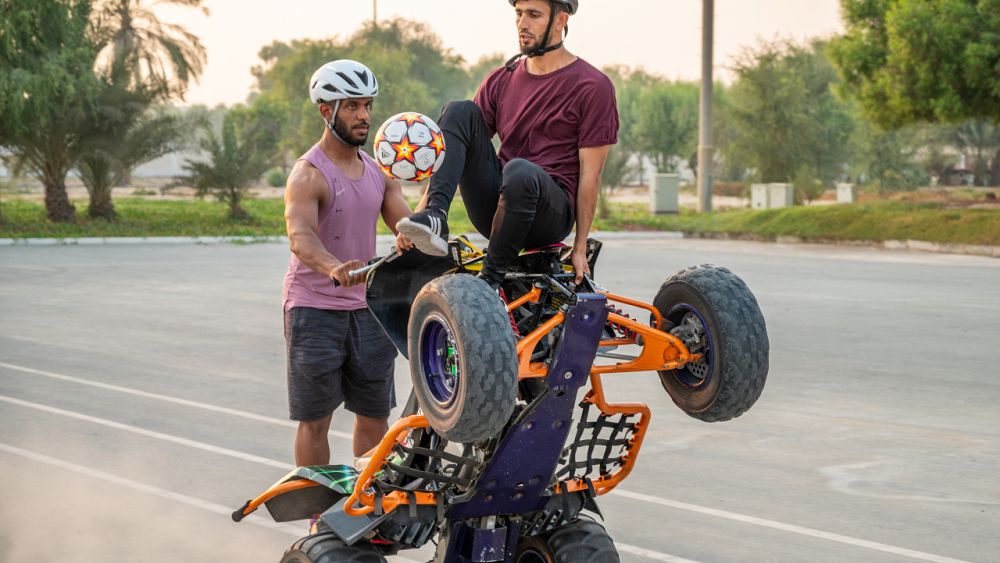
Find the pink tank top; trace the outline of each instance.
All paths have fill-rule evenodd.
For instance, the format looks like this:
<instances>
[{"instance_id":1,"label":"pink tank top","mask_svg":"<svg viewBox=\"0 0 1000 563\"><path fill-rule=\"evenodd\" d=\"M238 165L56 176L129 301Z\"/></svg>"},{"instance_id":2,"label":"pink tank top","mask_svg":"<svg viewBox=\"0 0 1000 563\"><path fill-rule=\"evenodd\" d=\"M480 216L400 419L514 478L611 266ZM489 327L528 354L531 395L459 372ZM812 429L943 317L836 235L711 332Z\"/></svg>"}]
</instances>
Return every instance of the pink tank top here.
<instances>
[{"instance_id":1,"label":"pink tank top","mask_svg":"<svg viewBox=\"0 0 1000 563\"><path fill-rule=\"evenodd\" d=\"M364 172L359 179L350 179L328 158L318 145L314 146L299 159L305 160L320 171L327 181L329 189L328 203L318 213L318 237L327 250L342 262L355 259L365 263L375 257L376 226L384 198L385 184L384 177L373 159L363 151L358 151L364 165ZM306 266L293 253L284 279L283 296L283 307L285 311L295 307L307 307L331 310L358 310L366 307L365 285L361 284L350 288L335 287L326 273L318 273Z\"/></svg>"}]
</instances>

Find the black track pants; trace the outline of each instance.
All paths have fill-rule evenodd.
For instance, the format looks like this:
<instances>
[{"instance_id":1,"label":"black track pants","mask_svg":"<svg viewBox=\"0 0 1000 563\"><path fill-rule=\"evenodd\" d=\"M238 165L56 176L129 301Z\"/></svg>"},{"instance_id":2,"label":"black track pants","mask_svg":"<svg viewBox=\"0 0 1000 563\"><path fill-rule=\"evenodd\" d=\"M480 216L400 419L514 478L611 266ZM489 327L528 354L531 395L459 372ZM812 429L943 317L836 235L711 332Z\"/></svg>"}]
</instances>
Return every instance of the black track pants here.
<instances>
[{"instance_id":1,"label":"black track pants","mask_svg":"<svg viewBox=\"0 0 1000 563\"><path fill-rule=\"evenodd\" d=\"M508 265L522 249L539 247L559 242L571 232L574 221L574 214L567 195L560 185L538 166L524 159L514 159L502 166L491 142L480 108L470 101L450 102L445 108L438 122L444 134L447 153L441 168L431 179L428 194L428 207L447 212L458 188L461 192L470 220L478 231L489 238L489 251L483 273L495 281L501 281Z\"/></svg>"}]
</instances>

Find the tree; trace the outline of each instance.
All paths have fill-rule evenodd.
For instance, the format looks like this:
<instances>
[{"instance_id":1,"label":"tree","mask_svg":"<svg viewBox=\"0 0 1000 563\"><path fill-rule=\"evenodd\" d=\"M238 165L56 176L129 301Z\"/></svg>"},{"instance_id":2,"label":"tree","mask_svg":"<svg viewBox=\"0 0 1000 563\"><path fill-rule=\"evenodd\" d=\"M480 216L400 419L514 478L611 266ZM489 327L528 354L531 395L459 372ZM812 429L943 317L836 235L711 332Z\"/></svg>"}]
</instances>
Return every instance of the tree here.
<instances>
[{"instance_id":1,"label":"tree","mask_svg":"<svg viewBox=\"0 0 1000 563\"><path fill-rule=\"evenodd\" d=\"M2 210L3 210L3 199L2 197L4 189L6 189L7 183L3 178L0 178L0 226L4 225L4 218Z\"/></svg>"},{"instance_id":2,"label":"tree","mask_svg":"<svg viewBox=\"0 0 1000 563\"><path fill-rule=\"evenodd\" d=\"M469 67L468 72L469 79L467 92L465 97L472 99L480 86L490 72L498 68L508 60L508 56L501 53L495 53L490 55L486 55L480 58L476 63Z\"/></svg>"},{"instance_id":3,"label":"tree","mask_svg":"<svg viewBox=\"0 0 1000 563\"><path fill-rule=\"evenodd\" d=\"M88 34L91 6L88 0L5 0L0 18L0 57L4 70L0 74L0 145L9 151L18 165L39 178L44 187L47 219L59 222L69 222L75 219L75 207L69 200L65 185L65 176L76 162L82 150L81 133L98 86L92 68L95 51Z\"/></svg>"},{"instance_id":4,"label":"tree","mask_svg":"<svg viewBox=\"0 0 1000 563\"><path fill-rule=\"evenodd\" d=\"M731 88L721 83L716 83L713 87L713 139L716 150L714 152L713 177L719 181L732 182L742 182L746 179L747 171L747 165L738 158L738 152L731 150L732 145L737 136L736 129L734 125ZM697 169L696 161L692 168Z\"/></svg>"},{"instance_id":5,"label":"tree","mask_svg":"<svg viewBox=\"0 0 1000 563\"><path fill-rule=\"evenodd\" d=\"M610 151L601 173L600 190L597 213L598 218L605 219L610 217L610 196L614 191L633 170L631 159L633 155L623 147L615 145Z\"/></svg>"},{"instance_id":6,"label":"tree","mask_svg":"<svg viewBox=\"0 0 1000 563\"><path fill-rule=\"evenodd\" d=\"M261 49L259 56L264 63L252 70L257 80L259 96L283 101L287 106L285 136L282 140L281 150L297 155L303 152L316 141L322 131L322 124L318 112L308 98L306 85L311 74L324 63L343 58L358 60L373 70L379 80L380 90L372 111L372 125L375 129L390 116L405 111L417 111L436 118L447 101L466 97L470 81L461 57L442 47L440 40L426 25L401 19L370 23L345 40L300 40L289 43L276 42Z\"/></svg>"},{"instance_id":7,"label":"tree","mask_svg":"<svg viewBox=\"0 0 1000 563\"><path fill-rule=\"evenodd\" d=\"M79 160L77 167L81 180L87 188L89 197L88 216L93 219L99 218L111 221L116 218L111 189L130 171L139 165L176 150L184 133L185 121L162 110L148 109L148 101L128 92L118 92L121 96L111 96L102 100L93 113L94 123L86 142L86 147ZM109 103L116 98L119 104Z\"/></svg>"},{"instance_id":8,"label":"tree","mask_svg":"<svg viewBox=\"0 0 1000 563\"><path fill-rule=\"evenodd\" d=\"M952 124L933 124L920 124L904 127L907 134L906 137L916 146L920 148L917 157L918 163L929 179L933 178L941 185L948 185L951 175L959 158L953 147L957 127Z\"/></svg>"},{"instance_id":9,"label":"tree","mask_svg":"<svg viewBox=\"0 0 1000 563\"><path fill-rule=\"evenodd\" d=\"M840 0L846 33L832 42L831 56L843 76L846 91L857 97L869 118L880 126L888 128L924 121L959 121L969 119L988 119L1000 122L1000 0Z\"/></svg>"},{"instance_id":10,"label":"tree","mask_svg":"<svg viewBox=\"0 0 1000 563\"><path fill-rule=\"evenodd\" d=\"M727 156L742 162L762 182L786 182L791 180L802 167L808 168L813 176L825 183L829 183L841 174L848 155L848 140L853 124L848 105L835 97L831 89L837 80L836 72L826 57L824 43L816 40L806 47L784 40L776 40L742 52L735 62L736 81L730 91L731 106L727 114L733 133Z\"/></svg>"},{"instance_id":11,"label":"tree","mask_svg":"<svg viewBox=\"0 0 1000 563\"><path fill-rule=\"evenodd\" d=\"M618 159L617 163L606 163L602 182L604 190L612 190L619 185L624 178L633 172L637 172L642 180L643 172L640 138L637 126L641 117L637 106L642 93L653 85L663 80L640 69L633 69L623 66L612 66L602 69L611 79L615 87L619 121L618 142L609 155L609 160Z\"/></svg>"},{"instance_id":12,"label":"tree","mask_svg":"<svg viewBox=\"0 0 1000 563\"><path fill-rule=\"evenodd\" d=\"M636 133L636 118L638 114L634 109L643 90L658 79L642 71L622 66L613 66L602 69L611 79L615 88L619 119L618 143L612 148L602 170L597 213L598 218L607 219L610 215L610 196L623 182L625 178L637 171L642 175L642 163Z\"/></svg>"},{"instance_id":13,"label":"tree","mask_svg":"<svg viewBox=\"0 0 1000 563\"><path fill-rule=\"evenodd\" d=\"M202 0L168 0L144 6L142 0L100 0L93 18L94 36L99 50L95 67L101 86L98 102L89 113L88 140L85 154L77 168L90 196L89 217L113 220L115 215L111 194L112 187L128 181L134 167L174 150L182 132L179 119L154 110L155 104L183 97L189 83L201 73L207 55L199 39L179 26L161 22L151 7L165 3L199 8Z\"/></svg>"},{"instance_id":14,"label":"tree","mask_svg":"<svg viewBox=\"0 0 1000 563\"><path fill-rule=\"evenodd\" d=\"M997 179L991 178L991 170L988 164L990 154L994 153L993 171L997 170L997 161L1000 157L1000 127L988 121L979 119L968 121L959 125L954 132L954 144L968 156L972 155L975 163L973 184L981 186L986 186Z\"/></svg>"},{"instance_id":15,"label":"tree","mask_svg":"<svg viewBox=\"0 0 1000 563\"><path fill-rule=\"evenodd\" d=\"M919 126L910 126L902 129L884 130L864 118L859 107L854 109L859 115L849 143L853 152L851 160L853 173L867 182L873 182L881 193L903 190L912 190L927 182L928 178L918 161L918 155L930 144L929 133Z\"/></svg>"},{"instance_id":16,"label":"tree","mask_svg":"<svg viewBox=\"0 0 1000 563\"><path fill-rule=\"evenodd\" d=\"M201 143L201 149L208 153L210 161L204 162L188 159L184 167L188 175L179 179L197 188L199 196L213 194L221 201L228 205L230 218L236 220L249 220L251 215L241 206L249 188L260 176L274 165L277 154L277 144L282 132L283 108L272 103L260 102L252 106L232 109L223 120L221 136L205 123L207 136Z\"/></svg>"},{"instance_id":17,"label":"tree","mask_svg":"<svg viewBox=\"0 0 1000 563\"><path fill-rule=\"evenodd\" d=\"M170 4L199 8L207 15L209 10L201 6L203 0L161 0L144 4L142 0L100 0L96 3L95 24L100 49L97 60L98 68L104 70L116 84L127 80L130 89L157 93L167 99L175 97L182 99L189 83L200 75L206 59L206 52L199 39L179 25L161 22L152 8L157 5Z\"/></svg>"},{"instance_id":18,"label":"tree","mask_svg":"<svg viewBox=\"0 0 1000 563\"><path fill-rule=\"evenodd\" d=\"M675 172L680 161L688 160L697 151L698 113L699 98L698 87L695 83L675 82L656 82L642 89L632 107L636 115L630 118L634 123L634 131L638 150L651 158L660 172Z\"/></svg>"}]
</instances>

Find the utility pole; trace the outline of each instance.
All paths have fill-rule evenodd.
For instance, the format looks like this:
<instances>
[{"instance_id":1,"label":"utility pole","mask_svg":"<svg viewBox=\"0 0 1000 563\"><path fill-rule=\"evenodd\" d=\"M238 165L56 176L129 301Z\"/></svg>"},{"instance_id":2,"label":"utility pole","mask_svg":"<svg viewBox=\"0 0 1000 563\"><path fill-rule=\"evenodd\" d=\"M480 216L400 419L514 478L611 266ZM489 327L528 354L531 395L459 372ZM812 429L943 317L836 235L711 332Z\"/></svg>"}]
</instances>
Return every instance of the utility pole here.
<instances>
[{"instance_id":1,"label":"utility pole","mask_svg":"<svg viewBox=\"0 0 1000 563\"><path fill-rule=\"evenodd\" d=\"M714 149L712 135L713 57L714 0L702 0L703 6L702 49L702 77L700 94L699 138L697 172L698 212L712 212L712 167L714 156Z\"/></svg>"},{"instance_id":2,"label":"utility pole","mask_svg":"<svg viewBox=\"0 0 1000 563\"><path fill-rule=\"evenodd\" d=\"M373 0L373 22L376 26L378 25L377 10L377 0Z\"/></svg>"}]
</instances>

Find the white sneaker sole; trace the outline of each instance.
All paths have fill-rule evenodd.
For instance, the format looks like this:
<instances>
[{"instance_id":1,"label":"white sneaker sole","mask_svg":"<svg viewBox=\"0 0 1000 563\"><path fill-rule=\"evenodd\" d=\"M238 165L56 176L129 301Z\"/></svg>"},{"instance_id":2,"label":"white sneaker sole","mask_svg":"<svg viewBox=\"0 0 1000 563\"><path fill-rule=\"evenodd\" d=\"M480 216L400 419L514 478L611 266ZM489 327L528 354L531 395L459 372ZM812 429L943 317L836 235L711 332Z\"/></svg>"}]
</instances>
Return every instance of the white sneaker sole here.
<instances>
[{"instance_id":1,"label":"white sneaker sole","mask_svg":"<svg viewBox=\"0 0 1000 563\"><path fill-rule=\"evenodd\" d=\"M433 256L446 256L448 253L448 243L443 238L432 232L430 228L418 223L411 221L406 217L398 222L396 226L398 231L405 235L414 245L419 250L425 254Z\"/></svg>"}]
</instances>

